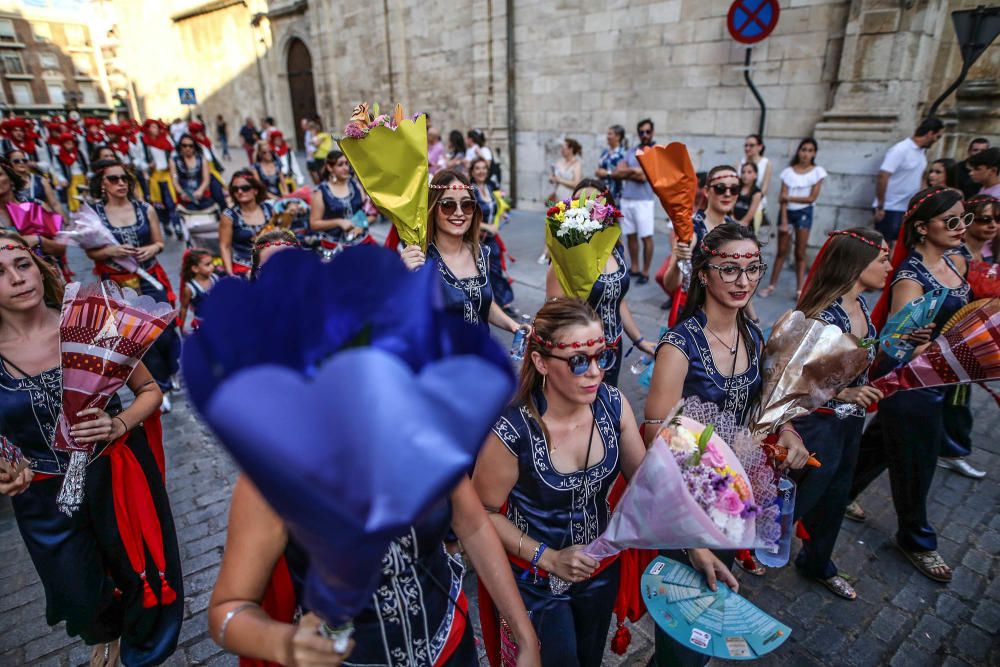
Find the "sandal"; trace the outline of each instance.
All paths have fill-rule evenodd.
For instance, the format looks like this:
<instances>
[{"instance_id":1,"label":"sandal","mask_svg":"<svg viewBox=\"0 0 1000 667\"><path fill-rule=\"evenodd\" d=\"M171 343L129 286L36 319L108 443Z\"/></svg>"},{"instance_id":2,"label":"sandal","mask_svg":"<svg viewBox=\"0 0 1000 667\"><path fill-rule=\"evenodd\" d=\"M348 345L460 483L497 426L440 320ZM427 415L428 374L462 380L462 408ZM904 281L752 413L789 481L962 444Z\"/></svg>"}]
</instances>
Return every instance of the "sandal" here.
<instances>
[{"instance_id":1,"label":"sandal","mask_svg":"<svg viewBox=\"0 0 1000 667\"><path fill-rule=\"evenodd\" d=\"M847 600L853 601L857 598L857 594L855 590L845 578L839 574L826 579L817 579L815 580L824 586L837 596Z\"/></svg>"},{"instance_id":2,"label":"sandal","mask_svg":"<svg viewBox=\"0 0 1000 667\"><path fill-rule=\"evenodd\" d=\"M953 572L936 550L919 552L907 550L900 546L897 541L896 545L902 553L920 573L932 580L941 583L948 583L952 581ZM934 572L936 570L943 571L945 574L938 574Z\"/></svg>"},{"instance_id":3,"label":"sandal","mask_svg":"<svg viewBox=\"0 0 1000 667\"><path fill-rule=\"evenodd\" d=\"M768 285L768 286L762 289L757 292L757 296L761 298L768 298L775 291L776 287L772 285Z\"/></svg>"},{"instance_id":4,"label":"sandal","mask_svg":"<svg viewBox=\"0 0 1000 667\"><path fill-rule=\"evenodd\" d=\"M767 571L766 567L757 560L751 551L747 550L741 550L736 553L735 564L748 573L757 576L763 576Z\"/></svg>"},{"instance_id":5,"label":"sandal","mask_svg":"<svg viewBox=\"0 0 1000 667\"><path fill-rule=\"evenodd\" d=\"M863 508L859 505L857 501L852 501L846 506L844 513L845 518L849 519L856 522L863 523L867 521L867 516Z\"/></svg>"},{"instance_id":6,"label":"sandal","mask_svg":"<svg viewBox=\"0 0 1000 667\"><path fill-rule=\"evenodd\" d=\"M117 638L113 642L95 645L92 650L90 663L91 667L115 667L119 664L120 648L120 643Z\"/></svg>"}]
</instances>

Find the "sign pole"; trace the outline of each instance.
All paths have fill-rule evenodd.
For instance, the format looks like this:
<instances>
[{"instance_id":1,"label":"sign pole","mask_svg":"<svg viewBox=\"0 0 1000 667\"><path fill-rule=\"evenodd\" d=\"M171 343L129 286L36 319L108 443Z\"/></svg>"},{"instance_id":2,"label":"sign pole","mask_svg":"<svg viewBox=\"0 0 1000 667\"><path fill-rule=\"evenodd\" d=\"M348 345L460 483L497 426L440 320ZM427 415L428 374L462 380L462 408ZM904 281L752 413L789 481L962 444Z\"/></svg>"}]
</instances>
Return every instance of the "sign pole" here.
<instances>
[{"instance_id":1,"label":"sign pole","mask_svg":"<svg viewBox=\"0 0 1000 667\"><path fill-rule=\"evenodd\" d=\"M766 103L755 85L750 75L752 47L748 46L745 52L744 80L757 101L761 109L757 133L759 137L763 137L764 133L766 116Z\"/></svg>"},{"instance_id":2,"label":"sign pole","mask_svg":"<svg viewBox=\"0 0 1000 667\"><path fill-rule=\"evenodd\" d=\"M751 71L752 45L761 41L768 37L776 27L780 13L779 0L734 0L727 15L727 27L732 38L738 42L746 45L744 67L744 80L760 106L760 115L757 134L763 138L766 121L766 103L752 80Z\"/></svg>"}]
</instances>

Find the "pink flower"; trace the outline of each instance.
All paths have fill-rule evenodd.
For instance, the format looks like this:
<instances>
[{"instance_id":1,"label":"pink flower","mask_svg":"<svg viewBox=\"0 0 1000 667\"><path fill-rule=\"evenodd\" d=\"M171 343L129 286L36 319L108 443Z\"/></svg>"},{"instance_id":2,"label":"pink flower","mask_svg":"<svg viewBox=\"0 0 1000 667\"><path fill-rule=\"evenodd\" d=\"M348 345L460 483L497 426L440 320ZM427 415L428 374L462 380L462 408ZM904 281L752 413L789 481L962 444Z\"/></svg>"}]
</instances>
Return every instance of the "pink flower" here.
<instances>
[{"instance_id":1,"label":"pink flower","mask_svg":"<svg viewBox=\"0 0 1000 667\"><path fill-rule=\"evenodd\" d=\"M726 464L726 460L722 453L711 440L706 446L704 453L702 454L701 461L710 466L716 468L723 468Z\"/></svg>"},{"instance_id":2,"label":"pink flower","mask_svg":"<svg viewBox=\"0 0 1000 667\"><path fill-rule=\"evenodd\" d=\"M744 504L737 493L731 489L725 489L718 497L716 504L716 508L730 515L740 515L744 508Z\"/></svg>"},{"instance_id":3,"label":"pink flower","mask_svg":"<svg viewBox=\"0 0 1000 667\"><path fill-rule=\"evenodd\" d=\"M344 133L348 138L360 139L365 137L367 133L367 130L356 123L352 122L345 127Z\"/></svg>"}]
</instances>

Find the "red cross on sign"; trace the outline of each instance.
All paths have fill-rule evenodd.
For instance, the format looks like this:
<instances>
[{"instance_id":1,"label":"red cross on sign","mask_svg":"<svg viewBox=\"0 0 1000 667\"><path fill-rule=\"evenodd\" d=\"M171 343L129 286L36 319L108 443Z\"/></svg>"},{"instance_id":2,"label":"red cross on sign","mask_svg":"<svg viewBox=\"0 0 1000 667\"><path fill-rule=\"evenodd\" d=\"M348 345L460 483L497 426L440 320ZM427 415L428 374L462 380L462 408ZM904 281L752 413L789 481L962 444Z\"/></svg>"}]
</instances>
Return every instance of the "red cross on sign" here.
<instances>
[{"instance_id":1,"label":"red cross on sign","mask_svg":"<svg viewBox=\"0 0 1000 667\"><path fill-rule=\"evenodd\" d=\"M727 26L731 35L736 41L746 44L753 44L766 38L773 30L777 24L779 16L779 5L777 0L735 0L729 10L727 20Z\"/></svg>"}]
</instances>

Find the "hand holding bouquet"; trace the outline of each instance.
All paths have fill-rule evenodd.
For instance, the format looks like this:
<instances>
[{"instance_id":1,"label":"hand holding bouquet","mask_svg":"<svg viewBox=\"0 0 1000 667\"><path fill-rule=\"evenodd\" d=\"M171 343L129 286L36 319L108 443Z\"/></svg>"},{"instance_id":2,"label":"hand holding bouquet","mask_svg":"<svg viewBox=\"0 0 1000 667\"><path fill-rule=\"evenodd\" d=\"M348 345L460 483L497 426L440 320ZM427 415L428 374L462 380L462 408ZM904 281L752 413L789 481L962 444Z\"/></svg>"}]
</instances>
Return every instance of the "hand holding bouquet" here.
<instances>
[{"instance_id":1,"label":"hand holding bouquet","mask_svg":"<svg viewBox=\"0 0 1000 667\"><path fill-rule=\"evenodd\" d=\"M557 278L565 294L583 299L588 297L596 280L603 271L609 257L620 237L620 229L615 222L622 214L601 195L560 201L548 209L546 221L546 245L552 259Z\"/></svg>"}]
</instances>

